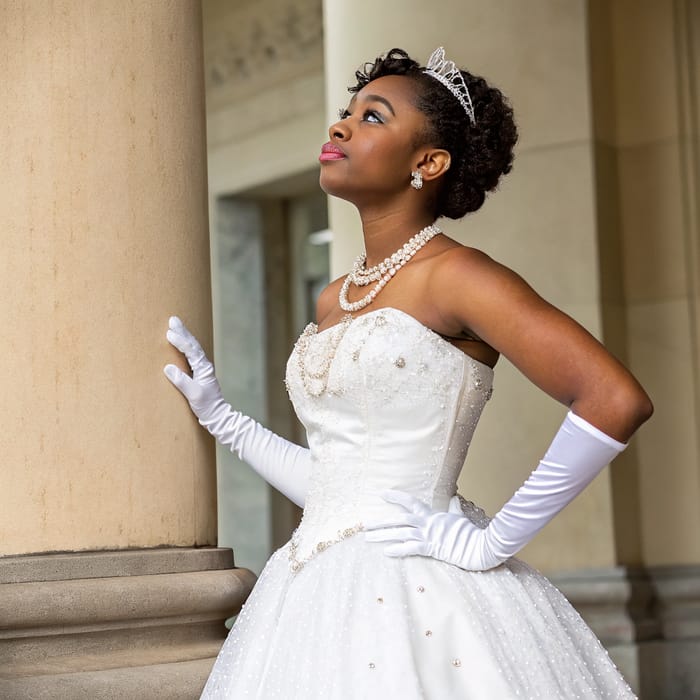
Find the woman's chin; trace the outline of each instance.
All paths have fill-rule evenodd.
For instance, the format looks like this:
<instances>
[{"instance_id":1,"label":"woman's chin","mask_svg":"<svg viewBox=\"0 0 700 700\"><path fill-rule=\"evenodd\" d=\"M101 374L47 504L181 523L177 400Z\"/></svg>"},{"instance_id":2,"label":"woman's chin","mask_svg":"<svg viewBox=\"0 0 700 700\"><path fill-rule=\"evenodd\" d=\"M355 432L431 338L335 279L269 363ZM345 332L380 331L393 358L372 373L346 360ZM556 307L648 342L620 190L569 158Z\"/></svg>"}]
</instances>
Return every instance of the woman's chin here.
<instances>
[{"instance_id":1,"label":"woman's chin","mask_svg":"<svg viewBox=\"0 0 700 700\"><path fill-rule=\"evenodd\" d=\"M322 170L319 177L319 183L320 187L327 195L337 197L343 199L347 199L347 189L335 178L334 178Z\"/></svg>"}]
</instances>

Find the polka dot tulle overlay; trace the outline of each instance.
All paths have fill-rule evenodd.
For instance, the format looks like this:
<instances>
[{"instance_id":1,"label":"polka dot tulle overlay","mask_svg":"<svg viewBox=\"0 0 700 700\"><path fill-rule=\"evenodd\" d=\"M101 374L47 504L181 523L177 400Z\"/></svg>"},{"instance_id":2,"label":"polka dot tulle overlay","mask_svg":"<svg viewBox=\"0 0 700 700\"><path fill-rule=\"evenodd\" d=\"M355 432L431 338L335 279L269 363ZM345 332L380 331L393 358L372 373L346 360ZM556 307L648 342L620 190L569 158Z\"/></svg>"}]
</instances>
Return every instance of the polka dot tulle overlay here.
<instances>
[{"instance_id":1,"label":"polka dot tulle overlay","mask_svg":"<svg viewBox=\"0 0 700 700\"><path fill-rule=\"evenodd\" d=\"M490 572L468 572L426 557L390 558L383 554L383 544L365 542L361 522L394 509L379 496L387 487L409 491L436 508L447 508L479 416L491 392L492 370L472 360L408 315L395 309L379 309L326 331L309 330L288 363L287 386L298 414L306 426L313 457L311 484L301 525L290 542L272 556L222 648L202 697L307 700L465 699L470 700L624 698L634 697L593 634L563 596L543 577L515 558ZM486 514L471 503L462 499L463 513L482 528L489 524Z\"/></svg>"},{"instance_id":2,"label":"polka dot tulle overlay","mask_svg":"<svg viewBox=\"0 0 700 700\"><path fill-rule=\"evenodd\" d=\"M465 572L443 563L422 558L390 559L383 555L381 544L365 543L359 535L330 548L296 575L289 570L285 548L274 554L224 645L203 696L207 698L246 698L298 700L384 700L391 698L410 700L542 698L547 700L581 698L633 698L602 646L571 606L547 580L516 559L488 573Z\"/></svg>"}]
</instances>

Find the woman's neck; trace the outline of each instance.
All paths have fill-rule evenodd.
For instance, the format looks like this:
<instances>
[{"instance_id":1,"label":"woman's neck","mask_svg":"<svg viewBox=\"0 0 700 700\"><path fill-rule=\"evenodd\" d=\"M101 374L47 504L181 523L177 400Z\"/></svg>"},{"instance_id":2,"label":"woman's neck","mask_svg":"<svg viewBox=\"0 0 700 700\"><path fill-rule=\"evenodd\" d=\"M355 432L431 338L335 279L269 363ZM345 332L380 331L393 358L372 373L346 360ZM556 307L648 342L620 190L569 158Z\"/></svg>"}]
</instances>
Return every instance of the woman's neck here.
<instances>
[{"instance_id":1,"label":"woman's neck","mask_svg":"<svg viewBox=\"0 0 700 700\"><path fill-rule=\"evenodd\" d=\"M379 263L402 247L408 240L422 229L434 222L434 218L426 213L409 212L403 211L361 216L365 247L367 255L366 266L370 267Z\"/></svg>"}]
</instances>

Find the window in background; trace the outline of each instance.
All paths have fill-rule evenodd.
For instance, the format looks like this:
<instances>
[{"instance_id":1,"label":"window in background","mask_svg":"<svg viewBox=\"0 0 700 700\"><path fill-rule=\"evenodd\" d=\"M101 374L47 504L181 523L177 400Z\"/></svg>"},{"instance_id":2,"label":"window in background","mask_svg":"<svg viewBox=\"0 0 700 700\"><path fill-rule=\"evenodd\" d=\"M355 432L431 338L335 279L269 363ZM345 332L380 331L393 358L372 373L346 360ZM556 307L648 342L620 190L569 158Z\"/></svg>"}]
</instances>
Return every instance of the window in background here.
<instances>
[{"instance_id":1,"label":"window in background","mask_svg":"<svg viewBox=\"0 0 700 700\"><path fill-rule=\"evenodd\" d=\"M329 245L331 236L328 230L326 197L315 185L299 191L287 181L287 195L275 186L236 196L219 198L216 208L216 273L213 277L217 285L215 323L217 372L224 394L234 407L250 415L274 431L304 445L303 430L296 419L283 384L286 361L296 338L307 323L314 319L316 299L329 280ZM298 522L301 511L273 489L225 448L219 446L217 450L219 545L233 547L236 564L259 572L272 551L285 542ZM309 179L305 176L300 184L307 184Z\"/></svg>"}]
</instances>

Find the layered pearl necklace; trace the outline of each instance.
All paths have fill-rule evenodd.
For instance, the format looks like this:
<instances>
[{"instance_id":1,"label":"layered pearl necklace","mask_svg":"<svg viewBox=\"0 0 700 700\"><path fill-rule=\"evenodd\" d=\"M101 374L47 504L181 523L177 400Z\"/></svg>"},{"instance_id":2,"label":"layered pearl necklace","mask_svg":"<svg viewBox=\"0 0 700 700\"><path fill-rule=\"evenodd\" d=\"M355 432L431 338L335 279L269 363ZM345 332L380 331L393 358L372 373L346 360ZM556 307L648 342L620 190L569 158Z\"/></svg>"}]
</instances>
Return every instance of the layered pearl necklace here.
<instances>
[{"instance_id":1,"label":"layered pearl necklace","mask_svg":"<svg viewBox=\"0 0 700 700\"><path fill-rule=\"evenodd\" d=\"M299 374L307 394L311 396L318 397L328 390L328 385L330 369L338 347L353 319L350 315L346 314L339 324L325 330L330 339L328 344L323 351L324 355L317 368L311 368L308 358L310 342L312 338L318 335L318 329L317 324L313 323L308 324L295 344Z\"/></svg>"},{"instance_id":2,"label":"layered pearl necklace","mask_svg":"<svg viewBox=\"0 0 700 700\"><path fill-rule=\"evenodd\" d=\"M358 256L345 280L339 293L339 303L342 309L347 312L359 311L371 303L387 283L393 278L397 271L407 263L416 253L441 231L435 224L431 224L417 233L398 250L379 264L369 268L365 268L366 258L366 251ZM348 300L348 293L351 282L360 287L366 286L372 282L376 282L375 286L362 298L354 302Z\"/></svg>"}]
</instances>

